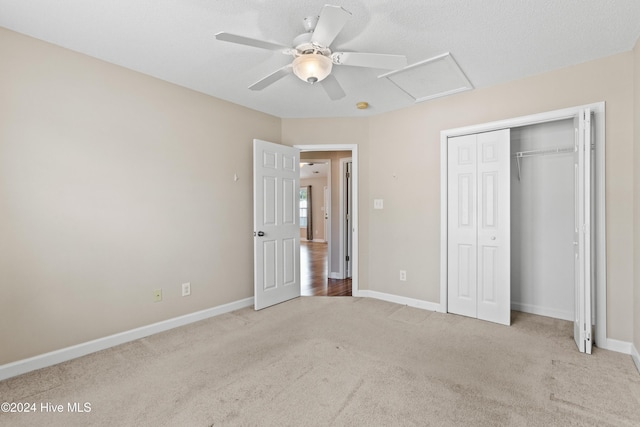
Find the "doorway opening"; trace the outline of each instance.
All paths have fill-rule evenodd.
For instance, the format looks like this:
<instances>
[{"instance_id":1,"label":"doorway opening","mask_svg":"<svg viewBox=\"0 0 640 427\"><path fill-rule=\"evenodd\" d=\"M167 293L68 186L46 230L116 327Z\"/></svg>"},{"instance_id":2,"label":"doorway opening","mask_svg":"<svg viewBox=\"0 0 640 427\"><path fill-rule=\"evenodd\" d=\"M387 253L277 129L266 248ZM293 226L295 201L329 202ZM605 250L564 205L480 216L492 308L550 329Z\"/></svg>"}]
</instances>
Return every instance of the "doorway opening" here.
<instances>
[{"instance_id":1,"label":"doorway opening","mask_svg":"<svg viewBox=\"0 0 640 427\"><path fill-rule=\"evenodd\" d=\"M357 294L357 145L297 145L300 150L301 175L300 186L302 195L311 194L310 200L301 200L301 218L311 211L311 225L309 229L309 222L301 223L300 249L301 291L302 296L353 296Z\"/></svg>"}]
</instances>

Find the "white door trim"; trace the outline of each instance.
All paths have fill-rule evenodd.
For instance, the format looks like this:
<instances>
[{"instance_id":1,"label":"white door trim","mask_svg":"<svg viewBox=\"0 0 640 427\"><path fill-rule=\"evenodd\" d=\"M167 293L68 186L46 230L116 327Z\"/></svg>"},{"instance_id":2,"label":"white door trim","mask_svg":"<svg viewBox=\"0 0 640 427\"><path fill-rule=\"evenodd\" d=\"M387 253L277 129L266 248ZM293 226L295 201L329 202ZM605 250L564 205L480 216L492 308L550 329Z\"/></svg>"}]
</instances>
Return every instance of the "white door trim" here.
<instances>
[{"instance_id":1,"label":"white door trim","mask_svg":"<svg viewBox=\"0 0 640 427\"><path fill-rule=\"evenodd\" d=\"M596 213L595 224L595 240L596 244L594 250L595 257L596 283L595 296L596 300L595 319L595 339L597 345L601 348L606 348L607 343L606 326L606 207L605 192L605 102L596 103L492 122L441 131L441 234L440 301L439 312L447 312L447 219L448 215L447 208L447 176L448 172L447 161L447 141L449 137L478 133L573 118L583 109L590 108L594 114L595 128L595 209Z\"/></svg>"},{"instance_id":2,"label":"white door trim","mask_svg":"<svg viewBox=\"0 0 640 427\"><path fill-rule=\"evenodd\" d=\"M347 252L348 252L345 242L345 238L348 231L345 229L346 209L345 205L346 191L345 175L346 175L346 162L352 162L352 157L340 158L340 210L339 229L340 237L339 252L340 266L339 273L342 279L344 279L349 275L345 265ZM351 201L352 210L353 212L353 201Z\"/></svg>"},{"instance_id":3,"label":"white door trim","mask_svg":"<svg viewBox=\"0 0 640 427\"><path fill-rule=\"evenodd\" d=\"M329 250L330 239L329 241L330 221L329 215L328 213L331 205L330 196L330 188L327 184L323 188L323 204L324 208L323 215L323 228L324 242L328 244L328 248ZM327 253L330 254L330 252Z\"/></svg>"},{"instance_id":4,"label":"white door trim","mask_svg":"<svg viewBox=\"0 0 640 427\"><path fill-rule=\"evenodd\" d=\"M299 144L293 146L303 151L351 151L352 165L352 191L354 203L353 204L353 243L352 250L353 254L352 267L352 295L355 297L359 296L359 223L358 218L359 206L358 178L359 174L358 161L358 144L319 144L309 145Z\"/></svg>"}]
</instances>

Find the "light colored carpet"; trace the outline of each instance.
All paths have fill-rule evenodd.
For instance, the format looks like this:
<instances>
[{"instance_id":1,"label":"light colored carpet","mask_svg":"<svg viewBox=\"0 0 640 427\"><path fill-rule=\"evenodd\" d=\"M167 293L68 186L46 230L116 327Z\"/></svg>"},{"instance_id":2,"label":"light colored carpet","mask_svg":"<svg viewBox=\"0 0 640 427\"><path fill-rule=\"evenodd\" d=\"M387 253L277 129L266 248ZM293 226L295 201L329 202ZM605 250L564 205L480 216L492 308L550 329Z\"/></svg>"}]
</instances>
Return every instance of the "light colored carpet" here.
<instances>
[{"instance_id":1,"label":"light colored carpet","mask_svg":"<svg viewBox=\"0 0 640 427\"><path fill-rule=\"evenodd\" d=\"M571 425L640 426L640 377L630 357L596 348L591 356L579 354L572 339L572 325L568 322L514 312L511 328L453 315L434 313L368 298L332 297L302 297L259 312L248 308L142 339L65 363L0 382L0 401L37 402L39 412L27 414L0 414L0 424L15 426L63 426L90 425L113 426L222 426L226 425L287 426L562 426ZM67 413L69 402L91 403L90 413ZM42 413L39 409L43 402L65 405L65 413Z\"/></svg>"}]
</instances>

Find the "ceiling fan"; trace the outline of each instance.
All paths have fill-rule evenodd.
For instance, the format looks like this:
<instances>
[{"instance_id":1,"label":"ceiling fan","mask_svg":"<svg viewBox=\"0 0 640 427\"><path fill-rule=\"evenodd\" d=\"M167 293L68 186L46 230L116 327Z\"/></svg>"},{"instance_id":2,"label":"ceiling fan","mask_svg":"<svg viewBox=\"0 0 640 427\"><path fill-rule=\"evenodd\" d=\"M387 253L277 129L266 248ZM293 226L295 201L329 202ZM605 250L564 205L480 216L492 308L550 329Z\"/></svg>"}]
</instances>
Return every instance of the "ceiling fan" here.
<instances>
[{"instance_id":1,"label":"ceiling fan","mask_svg":"<svg viewBox=\"0 0 640 427\"><path fill-rule=\"evenodd\" d=\"M346 94L336 79L331 73L333 65L343 65L394 70L406 66L407 62L406 57L402 55L350 52L333 52L329 47L352 14L340 6L325 5L319 16L312 16L305 18L303 23L307 32L296 37L293 41L293 47L224 32L215 33L216 40L225 41L284 53L294 57L293 62L272 73L250 86L250 90L261 90L293 72L300 79L311 84L319 82L331 99L336 100L343 98Z\"/></svg>"}]
</instances>

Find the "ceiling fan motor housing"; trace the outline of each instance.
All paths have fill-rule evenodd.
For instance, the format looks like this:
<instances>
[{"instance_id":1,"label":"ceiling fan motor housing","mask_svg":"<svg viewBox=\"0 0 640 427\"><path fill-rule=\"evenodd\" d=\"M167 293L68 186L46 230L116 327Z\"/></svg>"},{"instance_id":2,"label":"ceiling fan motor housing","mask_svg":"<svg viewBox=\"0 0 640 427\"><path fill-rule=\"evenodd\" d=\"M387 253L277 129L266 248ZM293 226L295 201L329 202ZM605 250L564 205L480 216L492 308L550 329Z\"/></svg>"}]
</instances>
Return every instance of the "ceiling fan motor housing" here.
<instances>
[{"instance_id":1,"label":"ceiling fan motor housing","mask_svg":"<svg viewBox=\"0 0 640 427\"><path fill-rule=\"evenodd\" d=\"M312 33L315 29L319 20L319 16L309 16L303 19L303 25L307 33Z\"/></svg>"}]
</instances>

